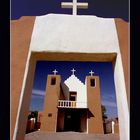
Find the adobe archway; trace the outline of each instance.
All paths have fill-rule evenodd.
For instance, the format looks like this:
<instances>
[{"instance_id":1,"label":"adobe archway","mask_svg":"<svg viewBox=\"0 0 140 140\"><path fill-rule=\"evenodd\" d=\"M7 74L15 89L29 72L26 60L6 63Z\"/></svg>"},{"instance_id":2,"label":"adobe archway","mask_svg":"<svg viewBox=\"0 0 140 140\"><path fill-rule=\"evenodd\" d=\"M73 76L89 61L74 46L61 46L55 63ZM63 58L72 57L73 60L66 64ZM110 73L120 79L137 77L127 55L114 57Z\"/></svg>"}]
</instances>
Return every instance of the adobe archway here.
<instances>
[{"instance_id":1,"label":"adobe archway","mask_svg":"<svg viewBox=\"0 0 140 140\"><path fill-rule=\"evenodd\" d=\"M24 140L26 125L27 117L29 109L30 98L32 91L32 89L34 74L36 63L38 60L61 61L90 61L95 62L93 61L100 62L112 62L114 65L114 73L115 85L117 102L118 110L120 135L120 139L122 140L126 139L127 140L129 137L129 118L128 105L127 101L125 85L123 71L121 59L120 54L114 53L71 53L43 52L31 52L28 54L28 58L27 62L26 67L23 84L21 93L20 102L19 106L17 119L16 123L16 127L14 135L14 139L19 140Z\"/></svg>"}]
</instances>

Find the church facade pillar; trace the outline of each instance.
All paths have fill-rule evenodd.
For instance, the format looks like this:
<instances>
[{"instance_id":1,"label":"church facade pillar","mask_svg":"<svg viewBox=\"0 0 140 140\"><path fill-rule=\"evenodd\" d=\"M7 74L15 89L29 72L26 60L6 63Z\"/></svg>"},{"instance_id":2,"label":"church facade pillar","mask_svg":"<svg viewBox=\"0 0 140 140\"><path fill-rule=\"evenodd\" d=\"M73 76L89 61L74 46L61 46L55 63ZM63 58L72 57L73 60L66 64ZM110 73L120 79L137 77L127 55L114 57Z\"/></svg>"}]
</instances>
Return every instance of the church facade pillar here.
<instances>
[{"instance_id":1,"label":"church facade pillar","mask_svg":"<svg viewBox=\"0 0 140 140\"><path fill-rule=\"evenodd\" d=\"M87 94L87 106L89 110L88 113L88 133L101 134L105 133L104 132L103 129L103 125L102 114L101 107L100 90L99 77L97 76L87 76L86 78Z\"/></svg>"},{"instance_id":2,"label":"church facade pillar","mask_svg":"<svg viewBox=\"0 0 140 140\"><path fill-rule=\"evenodd\" d=\"M47 79L46 92L44 104L44 109L42 115L43 115L41 125L41 129L42 131L51 132L56 132L57 116L58 109L57 109L59 97L60 95L60 85L61 79L60 75L48 75Z\"/></svg>"}]
</instances>

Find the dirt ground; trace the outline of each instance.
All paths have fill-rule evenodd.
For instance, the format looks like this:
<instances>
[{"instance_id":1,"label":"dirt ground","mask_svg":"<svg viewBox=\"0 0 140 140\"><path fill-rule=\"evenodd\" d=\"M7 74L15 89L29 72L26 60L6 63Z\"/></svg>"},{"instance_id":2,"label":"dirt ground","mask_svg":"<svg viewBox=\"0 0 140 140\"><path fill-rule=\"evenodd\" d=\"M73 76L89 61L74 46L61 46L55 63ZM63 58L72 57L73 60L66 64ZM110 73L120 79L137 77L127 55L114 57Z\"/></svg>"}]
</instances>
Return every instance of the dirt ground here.
<instances>
[{"instance_id":1,"label":"dirt ground","mask_svg":"<svg viewBox=\"0 0 140 140\"><path fill-rule=\"evenodd\" d=\"M41 131L38 131L36 132L31 133L27 134L26 133L25 140L119 140L119 135L117 134L108 134L104 135L100 134L89 134L77 132L62 132L52 133L48 133Z\"/></svg>"}]
</instances>

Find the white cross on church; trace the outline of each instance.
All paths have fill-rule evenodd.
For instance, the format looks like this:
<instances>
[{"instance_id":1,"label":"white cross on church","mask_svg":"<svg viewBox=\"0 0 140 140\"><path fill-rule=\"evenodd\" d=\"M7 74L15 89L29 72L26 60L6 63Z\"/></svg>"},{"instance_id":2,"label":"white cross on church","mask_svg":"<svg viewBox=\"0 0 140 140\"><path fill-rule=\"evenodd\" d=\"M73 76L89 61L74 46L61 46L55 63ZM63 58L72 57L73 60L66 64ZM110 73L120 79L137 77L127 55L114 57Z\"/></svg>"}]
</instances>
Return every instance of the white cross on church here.
<instances>
[{"instance_id":1,"label":"white cross on church","mask_svg":"<svg viewBox=\"0 0 140 140\"><path fill-rule=\"evenodd\" d=\"M73 0L73 2L62 2L61 5L62 8L72 8L73 10L72 11L73 15L77 15L77 8L82 9L87 9L88 7L88 3L79 2L78 4L77 0Z\"/></svg>"},{"instance_id":2,"label":"white cross on church","mask_svg":"<svg viewBox=\"0 0 140 140\"><path fill-rule=\"evenodd\" d=\"M59 72L57 70L56 72L56 68L53 72L55 76L56 74L57 73Z\"/></svg>"},{"instance_id":3,"label":"white cross on church","mask_svg":"<svg viewBox=\"0 0 140 140\"><path fill-rule=\"evenodd\" d=\"M72 71L72 75L74 75L74 73L76 70L74 68L70 71Z\"/></svg>"},{"instance_id":4,"label":"white cross on church","mask_svg":"<svg viewBox=\"0 0 140 140\"><path fill-rule=\"evenodd\" d=\"M89 72L91 75L92 77L94 73L92 70Z\"/></svg>"}]
</instances>

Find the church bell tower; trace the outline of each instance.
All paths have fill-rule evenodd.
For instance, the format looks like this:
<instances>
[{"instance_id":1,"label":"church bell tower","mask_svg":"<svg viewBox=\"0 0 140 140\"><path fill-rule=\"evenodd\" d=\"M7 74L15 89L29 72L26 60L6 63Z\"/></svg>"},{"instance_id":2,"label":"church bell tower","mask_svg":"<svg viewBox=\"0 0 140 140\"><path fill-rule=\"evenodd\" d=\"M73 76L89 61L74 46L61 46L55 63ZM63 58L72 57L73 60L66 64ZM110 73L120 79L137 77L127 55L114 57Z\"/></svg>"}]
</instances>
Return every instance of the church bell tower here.
<instances>
[{"instance_id":1,"label":"church bell tower","mask_svg":"<svg viewBox=\"0 0 140 140\"><path fill-rule=\"evenodd\" d=\"M89 110L88 111L88 133L101 134L103 134L104 133L103 126L102 114L101 107L100 90L100 85L99 76L92 76L92 73L91 76L87 76L86 78L87 94L87 106Z\"/></svg>"},{"instance_id":2,"label":"church bell tower","mask_svg":"<svg viewBox=\"0 0 140 140\"><path fill-rule=\"evenodd\" d=\"M56 128L57 116L57 111L58 111L57 109L58 101L60 94L60 85L61 79L60 75L56 75L55 71L54 70L54 75L48 75L47 79L46 92L44 104L43 116L41 126L41 130L43 131L52 132L56 132Z\"/></svg>"}]
</instances>

